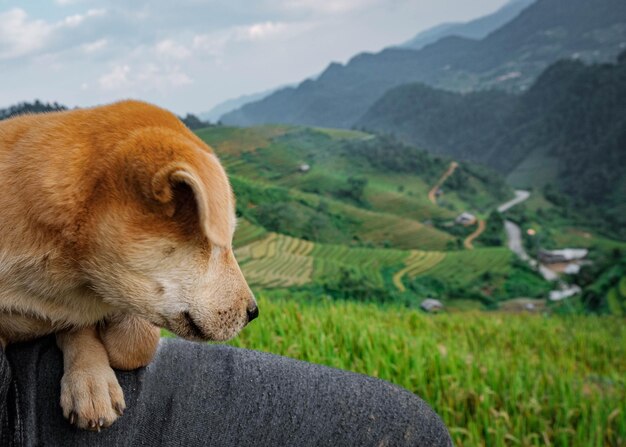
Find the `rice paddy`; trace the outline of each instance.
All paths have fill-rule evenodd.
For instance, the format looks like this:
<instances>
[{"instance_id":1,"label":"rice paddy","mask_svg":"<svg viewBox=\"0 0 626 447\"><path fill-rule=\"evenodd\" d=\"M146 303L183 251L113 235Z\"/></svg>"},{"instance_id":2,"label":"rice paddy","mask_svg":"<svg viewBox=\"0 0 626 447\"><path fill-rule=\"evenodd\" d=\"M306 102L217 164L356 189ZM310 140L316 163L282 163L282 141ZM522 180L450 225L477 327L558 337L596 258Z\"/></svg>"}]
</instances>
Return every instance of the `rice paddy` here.
<instances>
[{"instance_id":1,"label":"rice paddy","mask_svg":"<svg viewBox=\"0 0 626 447\"><path fill-rule=\"evenodd\" d=\"M399 291L405 291L403 279L428 275L443 281L470 282L488 272L492 274L505 274L509 271L513 255L506 249L495 248L483 248L470 251L445 252L435 251L384 249L357 247L351 247L344 245L320 244L275 233L265 233L264 237L258 238L249 244L237 248L235 252L245 276L252 286L270 288L296 286L319 282L334 274L342 268L350 268L369 278L373 283L380 286L384 285L383 271L392 271L393 283ZM257 234L251 224L243 225L244 234Z\"/></svg>"}]
</instances>

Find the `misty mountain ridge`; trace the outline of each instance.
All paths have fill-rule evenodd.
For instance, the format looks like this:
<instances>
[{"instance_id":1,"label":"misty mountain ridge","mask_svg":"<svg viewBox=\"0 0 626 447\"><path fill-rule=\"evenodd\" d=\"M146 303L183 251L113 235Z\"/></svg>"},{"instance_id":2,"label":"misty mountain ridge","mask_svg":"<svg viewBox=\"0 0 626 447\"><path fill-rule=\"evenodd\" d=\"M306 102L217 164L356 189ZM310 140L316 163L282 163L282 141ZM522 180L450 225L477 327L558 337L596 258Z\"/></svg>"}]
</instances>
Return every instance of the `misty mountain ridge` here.
<instances>
[{"instance_id":1,"label":"misty mountain ridge","mask_svg":"<svg viewBox=\"0 0 626 447\"><path fill-rule=\"evenodd\" d=\"M255 93L242 95L238 97L229 99L219 103L213 107L208 111L199 113L198 117L204 121L215 122L219 121L222 116L248 103L259 101L277 91L285 87L280 87L274 88Z\"/></svg>"},{"instance_id":2,"label":"misty mountain ridge","mask_svg":"<svg viewBox=\"0 0 626 447\"><path fill-rule=\"evenodd\" d=\"M592 9L586 0L538 0L505 25L481 40L476 40L453 36L446 37L417 51L408 49L390 48L375 54L363 53L356 56L345 65L332 63L318 79L305 81L295 88L283 89L259 101L246 105L222 117L226 124L249 125L268 123L281 123L350 128L389 89L406 83L421 82L436 87L458 91L466 91L494 88L510 91L524 91L548 65L562 58L574 58L590 62L604 62L612 60L626 45L626 3L622 0L596 0Z\"/></svg>"},{"instance_id":3,"label":"misty mountain ridge","mask_svg":"<svg viewBox=\"0 0 626 447\"><path fill-rule=\"evenodd\" d=\"M445 37L456 36L478 40L485 38L489 34L507 23L519 14L523 10L536 0L512 0L493 13L468 22L446 23L439 25L421 32L408 41L397 47L418 50Z\"/></svg>"}]
</instances>

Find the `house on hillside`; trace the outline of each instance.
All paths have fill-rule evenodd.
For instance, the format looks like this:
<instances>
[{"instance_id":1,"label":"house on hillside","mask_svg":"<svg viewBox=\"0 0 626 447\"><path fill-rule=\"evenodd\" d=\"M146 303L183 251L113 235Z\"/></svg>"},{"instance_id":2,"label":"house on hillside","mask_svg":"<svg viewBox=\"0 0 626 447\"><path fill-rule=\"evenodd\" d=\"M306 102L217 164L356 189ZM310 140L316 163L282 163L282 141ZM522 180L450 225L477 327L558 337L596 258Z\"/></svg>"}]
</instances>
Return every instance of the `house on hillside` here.
<instances>
[{"instance_id":1,"label":"house on hillside","mask_svg":"<svg viewBox=\"0 0 626 447\"><path fill-rule=\"evenodd\" d=\"M308 164L301 164L298 169L300 173L306 173L310 171L310 165Z\"/></svg>"},{"instance_id":2,"label":"house on hillside","mask_svg":"<svg viewBox=\"0 0 626 447\"><path fill-rule=\"evenodd\" d=\"M458 216L455 220L455 224L461 225L468 226L476 224L477 220L476 216L468 212L464 212Z\"/></svg>"},{"instance_id":3,"label":"house on hillside","mask_svg":"<svg viewBox=\"0 0 626 447\"><path fill-rule=\"evenodd\" d=\"M575 285L568 288L565 288L561 290L554 290L550 292L549 297L549 301L561 301L576 295L582 292L582 290L579 286Z\"/></svg>"},{"instance_id":4,"label":"house on hillside","mask_svg":"<svg viewBox=\"0 0 626 447\"><path fill-rule=\"evenodd\" d=\"M552 250L539 250L538 257L541 263L548 264L571 263L573 262L582 261L588 256L588 249L576 249L566 248L568 249Z\"/></svg>"},{"instance_id":5,"label":"house on hillside","mask_svg":"<svg viewBox=\"0 0 626 447\"><path fill-rule=\"evenodd\" d=\"M423 300L421 304L420 303L420 308L426 312L433 313L435 313L443 310L444 307L442 302L438 300L430 298Z\"/></svg>"}]
</instances>

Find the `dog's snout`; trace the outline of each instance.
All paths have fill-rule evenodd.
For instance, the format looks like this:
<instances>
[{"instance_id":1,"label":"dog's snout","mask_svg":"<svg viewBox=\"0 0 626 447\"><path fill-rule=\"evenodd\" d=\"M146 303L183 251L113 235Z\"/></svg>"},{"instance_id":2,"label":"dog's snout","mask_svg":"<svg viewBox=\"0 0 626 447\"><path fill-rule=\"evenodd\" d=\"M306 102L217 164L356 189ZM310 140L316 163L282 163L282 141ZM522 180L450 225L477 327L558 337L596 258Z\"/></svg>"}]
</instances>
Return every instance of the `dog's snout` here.
<instances>
[{"instance_id":1,"label":"dog's snout","mask_svg":"<svg viewBox=\"0 0 626 447\"><path fill-rule=\"evenodd\" d=\"M248 322L250 322L258 317L259 313L259 311L257 305L253 305L253 307L247 309Z\"/></svg>"}]
</instances>

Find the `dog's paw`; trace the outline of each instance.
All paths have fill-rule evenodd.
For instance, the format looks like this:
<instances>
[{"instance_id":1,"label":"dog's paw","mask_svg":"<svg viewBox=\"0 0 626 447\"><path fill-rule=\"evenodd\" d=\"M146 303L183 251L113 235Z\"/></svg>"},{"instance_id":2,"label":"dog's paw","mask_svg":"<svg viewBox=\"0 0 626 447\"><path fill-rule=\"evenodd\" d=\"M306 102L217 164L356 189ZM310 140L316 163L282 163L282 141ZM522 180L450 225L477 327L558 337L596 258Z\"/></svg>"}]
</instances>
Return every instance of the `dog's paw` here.
<instances>
[{"instance_id":1,"label":"dog's paw","mask_svg":"<svg viewBox=\"0 0 626 447\"><path fill-rule=\"evenodd\" d=\"M82 429L97 431L110 425L125 411L125 404L123 392L112 369L108 366L100 368L78 369L67 371L64 375L61 382L61 405L64 417L72 424Z\"/></svg>"}]
</instances>

